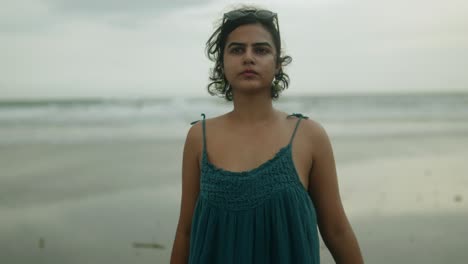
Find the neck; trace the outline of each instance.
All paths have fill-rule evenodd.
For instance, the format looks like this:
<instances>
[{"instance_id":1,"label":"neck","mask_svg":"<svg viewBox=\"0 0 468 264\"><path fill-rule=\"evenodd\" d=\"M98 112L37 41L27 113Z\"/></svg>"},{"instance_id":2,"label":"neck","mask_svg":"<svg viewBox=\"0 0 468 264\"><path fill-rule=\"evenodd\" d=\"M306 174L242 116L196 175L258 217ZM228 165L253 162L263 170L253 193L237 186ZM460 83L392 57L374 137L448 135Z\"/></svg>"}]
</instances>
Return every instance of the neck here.
<instances>
[{"instance_id":1,"label":"neck","mask_svg":"<svg viewBox=\"0 0 468 264\"><path fill-rule=\"evenodd\" d=\"M237 123L249 125L257 124L262 123L262 124L267 123L273 120L277 117L279 113L273 108L272 99L264 94L260 94L244 96L240 94L233 99L233 103L234 109L229 114L231 120Z\"/></svg>"}]
</instances>

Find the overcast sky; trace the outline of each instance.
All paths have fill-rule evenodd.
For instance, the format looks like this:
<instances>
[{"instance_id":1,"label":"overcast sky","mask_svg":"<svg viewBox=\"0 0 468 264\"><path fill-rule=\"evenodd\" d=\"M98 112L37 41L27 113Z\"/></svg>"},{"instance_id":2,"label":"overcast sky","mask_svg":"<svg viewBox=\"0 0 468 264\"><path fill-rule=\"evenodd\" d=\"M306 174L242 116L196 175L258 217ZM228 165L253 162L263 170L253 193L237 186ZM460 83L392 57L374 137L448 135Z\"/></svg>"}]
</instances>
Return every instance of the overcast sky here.
<instances>
[{"instance_id":1,"label":"overcast sky","mask_svg":"<svg viewBox=\"0 0 468 264\"><path fill-rule=\"evenodd\" d=\"M184 0L169 1L141 0L137 1L111 0L0 0L0 99L67 97L129 97L171 95L205 95L211 63L204 54L204 45L214 28L214 24L230 6L231 1ZM266 1L252 1L278 13L284 51L293 57L293 62L284 70L292 77L288 94L306 93L310 94L358 92L468 91L468 0L348 0Z\"/></svg>"}]
</instances>

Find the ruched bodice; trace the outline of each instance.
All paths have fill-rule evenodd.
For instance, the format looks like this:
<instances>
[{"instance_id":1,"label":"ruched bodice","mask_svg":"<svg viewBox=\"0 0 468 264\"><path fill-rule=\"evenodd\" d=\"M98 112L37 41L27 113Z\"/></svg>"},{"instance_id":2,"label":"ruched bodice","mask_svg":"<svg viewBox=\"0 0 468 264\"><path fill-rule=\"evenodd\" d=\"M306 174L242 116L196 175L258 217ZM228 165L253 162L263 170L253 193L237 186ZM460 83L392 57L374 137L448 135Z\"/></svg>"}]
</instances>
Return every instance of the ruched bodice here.
<instances>
[{"instance_id":1,"label":"ruched bodice","mask_svg":"<svg viewBox=\"0 0 468 264\"><path fill-rule=\"evenodd\" d=\"M289 144L277 152L274 157L256 168L245 172L232 172L217 167L208 161L207 156L203 154L202 169L202 174L200 188L200 195L207 201L214 206L229 210L242 210L254 208L261 204L272 195L285 188L303 188L296 171L290 161L291 149Z\"/></svg>"}]
</instances>

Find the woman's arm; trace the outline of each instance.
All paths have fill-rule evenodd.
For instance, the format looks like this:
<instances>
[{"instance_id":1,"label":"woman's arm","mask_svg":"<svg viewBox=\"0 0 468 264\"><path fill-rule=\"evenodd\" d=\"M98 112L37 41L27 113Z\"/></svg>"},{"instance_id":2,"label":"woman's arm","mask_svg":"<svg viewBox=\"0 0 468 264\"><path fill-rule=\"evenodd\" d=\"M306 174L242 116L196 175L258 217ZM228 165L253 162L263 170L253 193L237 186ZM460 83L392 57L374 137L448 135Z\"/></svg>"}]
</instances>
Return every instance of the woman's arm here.
<instances>
[{"instance_id":1,"label":"woman's arm","mask_svg":"<svg viewBox=\"0 0 468 264\"><path fill-rule=\"evenodd\" d=\"M196 201L199 195L200 179L199 153L201 148L202 137L201 122L198 122L190 128L187 134L183 152L182 171L182 190L180 214L176 233L172 251L170 263L173 264L187 264L189 256L189 248L191 228L192 218Z\"/></svg>"},{"instance_id":2,"label":"woman's arm","mask_svg":"<svg viewBox=\"0 0 468 264\"><path fill-rule=\"evenodd\" d=\"M309 193L313 201L316 208L318 220L318 226L322 237L325 243L332 255L336 263L363 264L363 260L358 243L344 210L340 197L334 156L330 140L325 130L319 123L312 121L313 130L312 137L314 149L313 165L309 177Z\"/></svg>"}]
</instances>

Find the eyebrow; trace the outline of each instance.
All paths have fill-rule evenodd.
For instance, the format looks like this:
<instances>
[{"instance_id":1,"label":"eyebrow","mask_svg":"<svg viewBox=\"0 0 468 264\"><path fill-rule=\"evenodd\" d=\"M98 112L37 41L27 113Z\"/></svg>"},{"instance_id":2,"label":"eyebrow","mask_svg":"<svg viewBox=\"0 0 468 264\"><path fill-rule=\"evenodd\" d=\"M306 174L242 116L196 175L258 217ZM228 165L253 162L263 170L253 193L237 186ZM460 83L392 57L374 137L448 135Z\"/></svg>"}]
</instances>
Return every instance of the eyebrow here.
<instances>
[{"instance_id":1,"label":"eyebrow","mask_svg":"<svg viewBox=\"0 0 468 264\"><path fill-rule=\"evenodd\" d=\"M273 47L267 42L258 42L251 45L256 46L267 46L271 48ZM246 44L244 43L235 42L231 42L228 46L229 49L232 46L246 46Z\"/></svg>"}]
</instances>

